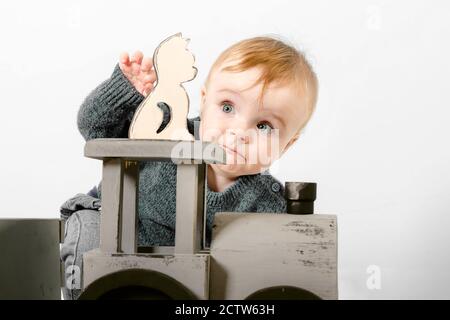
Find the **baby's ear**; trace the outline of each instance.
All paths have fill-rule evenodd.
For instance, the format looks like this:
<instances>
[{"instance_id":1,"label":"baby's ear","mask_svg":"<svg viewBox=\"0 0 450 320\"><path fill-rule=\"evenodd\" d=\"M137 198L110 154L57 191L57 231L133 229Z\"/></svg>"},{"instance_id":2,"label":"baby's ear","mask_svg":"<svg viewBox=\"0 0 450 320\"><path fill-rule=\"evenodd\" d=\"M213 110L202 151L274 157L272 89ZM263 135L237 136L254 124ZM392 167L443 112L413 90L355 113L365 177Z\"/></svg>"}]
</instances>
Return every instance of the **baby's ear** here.
<instances>
[{"instance_id":1,"label":"baby's ear","mask_svg":"<svg viewBox=\"0 0 450 320\"><path fill-rule=\"evenodd\" d=\"M300 132L299 132L295 134L288 143L283 150L282 153L283 154L297 141L300 135Z\"/></svg>"},{"instance_id":2,"label":"baby's ear","mask_svg":"<svg viewBox=\"0 0 450 320\"><path fill-rule=\"evenodd\" d=\"M204 83L201 88L201 95L202 101L203 101L206 95L206 87Z\"/></svg>"},{"instance_id":3,"label":"baby's ear","mask_svg":"<svg viewBox=\"0 0 450 320\"><path fill-rule=\"evenodd\" d=\"M200 103L200 112L202 111L205 104L206 96L206 87L204 84L201 88L200 97L201 102Z\"/></svg>"}]
</instances>

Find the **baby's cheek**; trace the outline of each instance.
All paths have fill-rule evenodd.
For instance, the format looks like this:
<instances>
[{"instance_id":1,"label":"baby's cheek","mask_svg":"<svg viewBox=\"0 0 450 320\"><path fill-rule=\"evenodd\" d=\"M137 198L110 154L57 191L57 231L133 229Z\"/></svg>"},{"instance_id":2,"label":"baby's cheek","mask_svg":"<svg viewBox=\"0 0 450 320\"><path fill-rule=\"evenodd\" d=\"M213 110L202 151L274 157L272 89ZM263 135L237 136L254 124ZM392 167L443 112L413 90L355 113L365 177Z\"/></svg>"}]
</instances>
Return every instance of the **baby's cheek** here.
<instances>
[{"instance_id":1,"label":"baby's cheek","mask_svg":"<svg viewBox=\"0 0 450 320\"><path fill-rule=\"evenodd\" d=\"M201 140L206 141L216 142L221 133L217 128L205 127L201 126L199 132Z\"/></svg>"},{"instance_id":2,"label":"baby's cheek","mask_svg":"<svg viewBox=\"0 0 450 320\"><path fill-rule=\"evenodd\" d=\"M270 147L265 145L256 145L251 148L249 155L247 163L250 165L256 165L261 166L270 165L273 161L274 156Z\"/></svg>"},{"instance_id":3,"label":"baby's cheek","mask_svg":"<svg viewBox=\"0 0 450 320\"><path fill-rule=\"evenodd\" d=\"M275 137L276 138L269 139L265 141L264 142L264 143L260 145L259 149L259 153L261 161L259 162L265 165L268 163L272 163L279 159L281 154L281 145L282 141Z\"/></svg>"}]
</instances>

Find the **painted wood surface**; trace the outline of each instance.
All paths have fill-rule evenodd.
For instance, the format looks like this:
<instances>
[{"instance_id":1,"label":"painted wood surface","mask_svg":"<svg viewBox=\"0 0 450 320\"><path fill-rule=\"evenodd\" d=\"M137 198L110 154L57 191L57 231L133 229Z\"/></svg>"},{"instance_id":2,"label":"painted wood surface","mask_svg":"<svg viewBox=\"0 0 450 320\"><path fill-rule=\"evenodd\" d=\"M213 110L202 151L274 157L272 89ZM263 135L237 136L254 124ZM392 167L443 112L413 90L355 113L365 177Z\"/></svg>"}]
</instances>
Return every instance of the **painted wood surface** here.
<instances>
[{"instance_id":1,"label":"painted wood surface","mask_svg":"<svg viewBox=\"0 0 450 320\"><path fill-rule=\"evenodd\" d=\"M194 67L195 59L191 52L186 48L189 40L182 37L181 33L177 33L163 41L156 49L153 56L153 64L155 68L157 78L157 82L154 88L138 107L135 113L129 129L128 137L131 139L153 139L186 140L191 141L195 138L188 132L186 119L189 111L189 98L182 84L195 78L198 70Z\"/></svg>"},{"instance_id":2,"label":"painted wood surface","mask_svg":"<svg viewBox=\"0 0 450 320\"><path fill-rule=\"evenodd\" d=\"M182 254L172 255L150 254L136 254L132 255L124 254L109 254L101 252L98 248L84 254L83 265L83 289L87 288L94 281L108 275L124 270L134 269L151 270L163 273L177 281L194 293L197 299L208 299L209 295L209 255L201 254L196 255Z\"/></svg>"},{"instance_id":3,"label":"painted wood surface","mask_svg":"<svg viewBox=\"0 0 450 320\"><path fill-rule=\"evenodd\" d=\"M84 148L84 156L100 160L114 158L121 158L129 160L156 161L171 161L177 164L192 164L209 163L226 164L226 153L224 149L217 144L209 142L203 142L199 140L193 141L152 140L137 140L117 138L109 138L107 139L95 139L87 141Z\"/></svg>"},{"instance_id":4,"label":"painted wood surface","mask_svg":"<svg viewBox=\"0 0 450 320\"><path fill-rule=\"evenodd\" d=\"M338 299L337 282L337 221L334 215L302 215L259 213L231 213L221 212L216 214L212 233L211 256L211 299L243 299L261 289L280 285L293 286L307 290L324 299Z\"/></svg>"}]
</instances>

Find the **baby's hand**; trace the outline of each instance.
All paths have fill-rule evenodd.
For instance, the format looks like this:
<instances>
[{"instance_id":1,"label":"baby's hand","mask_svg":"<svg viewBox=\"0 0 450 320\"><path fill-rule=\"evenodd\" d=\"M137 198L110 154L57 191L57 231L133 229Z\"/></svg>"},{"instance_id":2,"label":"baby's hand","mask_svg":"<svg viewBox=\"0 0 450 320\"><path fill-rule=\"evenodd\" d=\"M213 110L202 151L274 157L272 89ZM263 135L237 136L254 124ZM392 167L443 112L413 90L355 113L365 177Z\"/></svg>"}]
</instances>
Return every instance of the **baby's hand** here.
<instances>
[{"instance_id":1,"label":"baby's hand","mask_svg":"<svg viewBox=\"0 0 450 320\"><path fill-rule=\"evenodd\" d=\"M152 90L154 86L154 82L156 81L156 73L153 67L152 59L148 57L144 58L142 52L136 51L130 60L129 56L127 52L123 52L120 56L120 60L119 65L123 73L136 89L139 92L144 96L147 96Z\"/></svg>"}]
</instances>

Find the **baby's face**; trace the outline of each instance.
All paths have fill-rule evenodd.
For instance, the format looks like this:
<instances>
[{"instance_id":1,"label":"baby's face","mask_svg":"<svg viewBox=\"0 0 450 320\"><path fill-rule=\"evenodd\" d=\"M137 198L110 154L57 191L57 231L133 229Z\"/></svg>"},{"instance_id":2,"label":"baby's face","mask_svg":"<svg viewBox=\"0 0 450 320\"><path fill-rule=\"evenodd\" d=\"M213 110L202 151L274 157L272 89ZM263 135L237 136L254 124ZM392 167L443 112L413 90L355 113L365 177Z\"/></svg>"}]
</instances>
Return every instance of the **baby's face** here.
<instances>
[{"instance_id":1,"label":"baby's face","mask_svg":"<svg viewBox=\"0 0 450 320\"><path fill-rule=\"evenodd\" d=\"M262 82L250 88L259 77L262 70L258 67L241 72L225 72L219 69L212 73L207 87L203 87L201 93L201 123L199 132L201 140L214 142L222 146L227 151L227 165L211 165L229 177L236 177L242 175L256 174L265 170L282 155L289 145L296 140L296 134L301 125L306 121L308 114L305 102L297 87L292 84L288 85L282 85L271 83L266 89L260 105L257 104L262 88Z\"/></svg>"}]
</instances>

